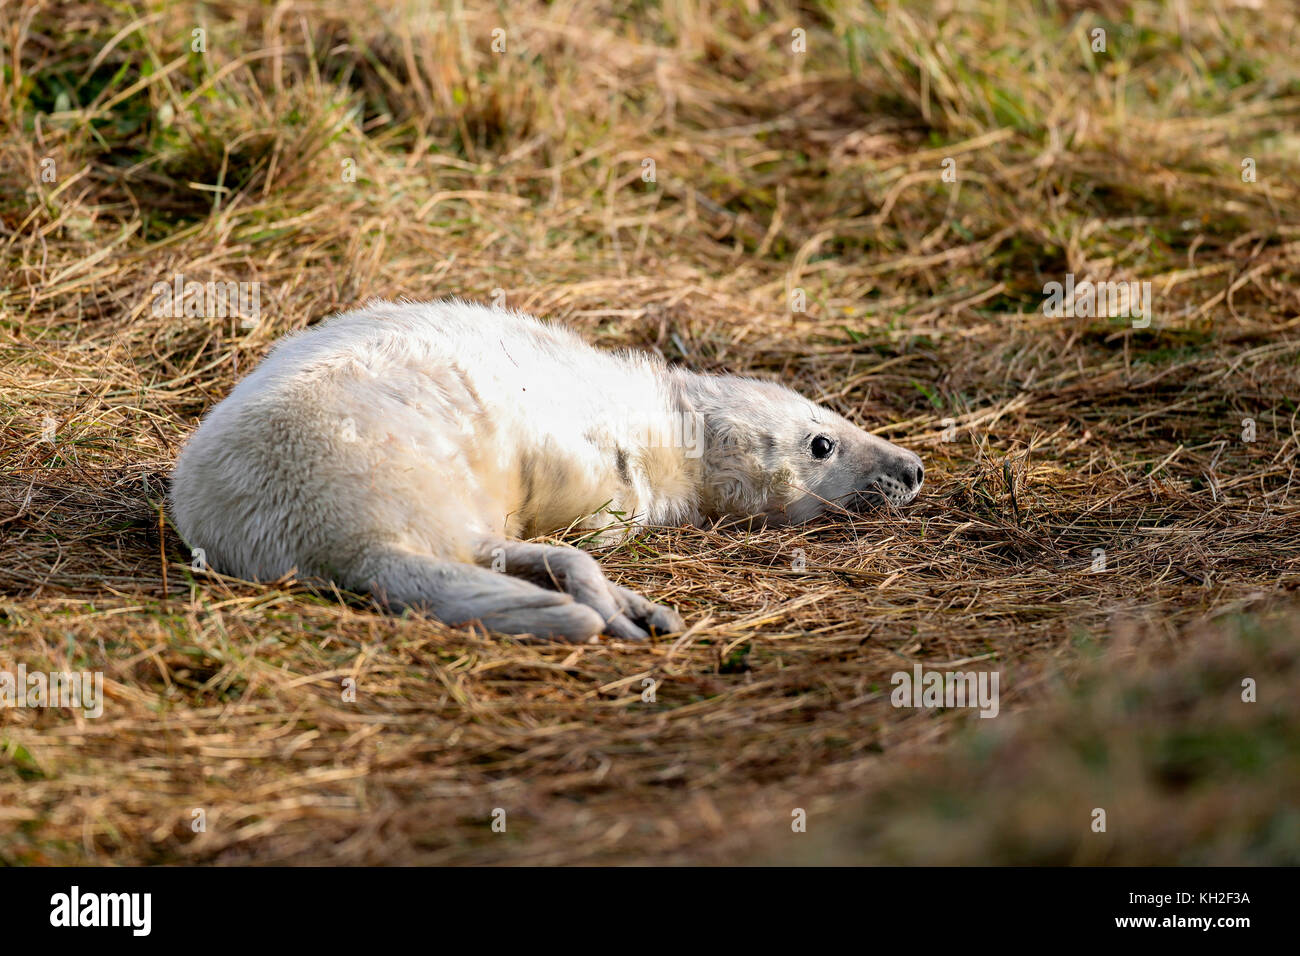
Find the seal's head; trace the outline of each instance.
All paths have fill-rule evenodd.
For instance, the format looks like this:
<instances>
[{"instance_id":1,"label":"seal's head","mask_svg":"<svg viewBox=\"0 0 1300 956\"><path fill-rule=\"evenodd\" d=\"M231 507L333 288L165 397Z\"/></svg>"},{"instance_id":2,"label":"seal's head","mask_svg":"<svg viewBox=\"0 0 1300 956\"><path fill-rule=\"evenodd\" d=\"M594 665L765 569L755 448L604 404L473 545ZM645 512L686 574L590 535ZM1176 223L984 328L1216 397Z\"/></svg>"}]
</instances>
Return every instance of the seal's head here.
<instances>
[{"instance_id":1,"label":"seal's head","mask_svg":"<svg viewBox=\"0 0 1300 956\"><path fill-rule=\"evenodd\" d=\"M841 416L776 383L730 375L688 375L684 391L693 409L703 417L705 436L702 465L702 504L707 516L761 516L771 523L802 523L824 513L861 510L874 505L904 506L917 496L925 476L921 459L914 453L864 431Z\"/></svg>"}]
</instances>

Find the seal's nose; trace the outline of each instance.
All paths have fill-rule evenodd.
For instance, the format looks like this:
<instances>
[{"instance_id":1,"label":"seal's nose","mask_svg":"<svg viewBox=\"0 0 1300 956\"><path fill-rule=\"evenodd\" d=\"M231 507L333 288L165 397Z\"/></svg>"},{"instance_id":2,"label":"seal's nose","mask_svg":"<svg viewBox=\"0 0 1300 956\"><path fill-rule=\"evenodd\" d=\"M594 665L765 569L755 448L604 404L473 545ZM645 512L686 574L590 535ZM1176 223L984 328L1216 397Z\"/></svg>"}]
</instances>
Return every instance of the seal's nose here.
<instances>
[{"instance_id":1,"label":"seal's nose","mask_svg":"<svg viewBox=\"0 0 1300 956\"><path fill-rule=\"evenodd\" d=\"M912 452L904 452L887 470L888 476L901 487L902 494L909 500L918 494L924 479L924 469L919 457Z\"/></svg>"}]
</instances>

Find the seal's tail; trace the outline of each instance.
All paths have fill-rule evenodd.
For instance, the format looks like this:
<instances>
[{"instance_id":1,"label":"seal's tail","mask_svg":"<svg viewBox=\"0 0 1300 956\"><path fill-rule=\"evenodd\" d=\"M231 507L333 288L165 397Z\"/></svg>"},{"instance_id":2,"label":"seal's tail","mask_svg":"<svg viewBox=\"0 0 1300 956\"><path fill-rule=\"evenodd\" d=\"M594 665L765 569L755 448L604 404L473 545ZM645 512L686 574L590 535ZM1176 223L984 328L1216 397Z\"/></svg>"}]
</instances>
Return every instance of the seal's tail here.
<instances>
[{"instance_id":1,"label":"seal's tail","mask_svg":"<svg viewBox=\"0 0 1300 956\"><path fill-rule=\"evenodd\" d=\"M368 550L348 583L368 591L387 607L397 611L407 608L424 611L453 626L477 622L492 631L582 642L596 639L605 625L599 613L564 593L545 589L532 583L473 565L440 559L386 544Z\"/></svg>"}]
</instances>

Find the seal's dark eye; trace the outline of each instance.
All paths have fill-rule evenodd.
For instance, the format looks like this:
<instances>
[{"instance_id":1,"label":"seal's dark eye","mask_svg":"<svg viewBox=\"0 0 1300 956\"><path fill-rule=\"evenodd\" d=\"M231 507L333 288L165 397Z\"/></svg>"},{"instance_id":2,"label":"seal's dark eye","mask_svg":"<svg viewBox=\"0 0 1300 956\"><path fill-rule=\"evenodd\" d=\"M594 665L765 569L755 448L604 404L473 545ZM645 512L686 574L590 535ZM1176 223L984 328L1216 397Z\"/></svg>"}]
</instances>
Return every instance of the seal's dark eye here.
<instances>
[{"instance_id":1,"label":"seal's dark eye","mask_svg":"<svg viewBox=\"0 0 1300 956\"><path fill-rule=\"evenodd\" d=\"M828 458L834 450L835 444L833 440L826 436L822 435L818 435L812 440L811 447L812 454L815 459L822 460Z\"/></svg>"}]
</instances>

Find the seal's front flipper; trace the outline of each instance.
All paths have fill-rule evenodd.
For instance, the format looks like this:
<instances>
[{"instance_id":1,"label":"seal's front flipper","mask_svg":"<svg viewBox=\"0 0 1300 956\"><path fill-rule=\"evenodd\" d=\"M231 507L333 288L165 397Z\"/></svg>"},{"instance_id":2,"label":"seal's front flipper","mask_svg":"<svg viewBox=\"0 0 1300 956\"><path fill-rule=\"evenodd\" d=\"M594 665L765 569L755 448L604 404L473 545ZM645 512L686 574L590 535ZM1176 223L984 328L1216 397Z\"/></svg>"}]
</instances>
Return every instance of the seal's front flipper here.
<instances>
[{"instance_id":1,"label":"seal's front flipper","mask_svg":"<svg viewBox=\"0 0 1300 956\"><path fill-rule=\"evenodd\" d=\"M429 613L448 625L477 623L494 632L584 643L596 641L607 623L599 613L565 593L549 590L524 580L472 565L441 560L393 546L372 548L360 561L352 577L359 578L354 585L369 591L385 606L394 610L409 608Z\"/></svg>"},{"instance_id":2,"label":"seal's front flipper","mask_svg":"<svg viewBox=\"0 0 1300 956\"><path fill-rule=\"evenodd\" d=\"M672 610L655 605L639 595L608 580L599 564L590 554L572 547L493 539L480 547L480 554L493 556L494 567L538 585L567 593L576 601L591 608L601 616L604 634L628 640L641 640L649 636L648 631L667 633L685 629L681 618Z\"/></svg>"}]
</instances>

